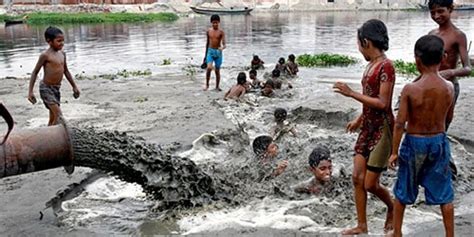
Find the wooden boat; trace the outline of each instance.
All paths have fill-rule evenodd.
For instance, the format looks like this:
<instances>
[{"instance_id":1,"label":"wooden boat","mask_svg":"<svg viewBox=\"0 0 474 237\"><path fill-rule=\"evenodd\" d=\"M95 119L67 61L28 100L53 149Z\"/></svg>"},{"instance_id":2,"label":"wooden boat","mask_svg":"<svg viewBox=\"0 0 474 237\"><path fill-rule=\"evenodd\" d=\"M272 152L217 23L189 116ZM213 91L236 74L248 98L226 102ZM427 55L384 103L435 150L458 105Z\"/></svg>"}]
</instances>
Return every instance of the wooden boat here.
<instances>
[{"instance_id":1,"label":"wooden boat","mask_svg":"<svg viewBox=\"0 0 474 237\"><path fill-rule=\"evenodd\" d=\"M208 15L217 14L248 14L254 9L252 8L245 7L239 8L234 7L228 8L211 8L195 6L196 7L190 7L195 13L204 14L210 14Z\"/></svg>"}]
</instances>

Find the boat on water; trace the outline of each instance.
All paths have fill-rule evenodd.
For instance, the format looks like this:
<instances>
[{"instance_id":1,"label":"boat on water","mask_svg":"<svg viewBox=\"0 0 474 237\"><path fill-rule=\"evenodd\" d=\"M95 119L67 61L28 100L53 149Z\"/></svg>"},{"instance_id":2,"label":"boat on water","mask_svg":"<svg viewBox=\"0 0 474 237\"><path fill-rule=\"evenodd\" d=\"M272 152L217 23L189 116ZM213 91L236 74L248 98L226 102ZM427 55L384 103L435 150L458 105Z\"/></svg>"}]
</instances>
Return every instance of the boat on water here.
<instances>
[{"instance_id":1,"label":"boat on water","mask_svg":"<svg viewBox=\"0 0 474 237\"><path fill-rule=\"evenodd\" d=\"M245 7L239 8L235 7L225 8L213 8L194 6L196 7L190 7L195 13L204 14L250 14L250 12L254 9L252 8Z\"/></svg>"},{"instance_id":2,"label":"boat on water","mask_svg":"<svg viewBox=\"0 0 474 237\"><path fill-rule=\"evenodd\" d=\"M26 22L25 21L24 19L14 19L12 20L6 20L4 21L5 25L5 26L9 26L18 24L22 24Z\"/></svg>"}]
</instances>

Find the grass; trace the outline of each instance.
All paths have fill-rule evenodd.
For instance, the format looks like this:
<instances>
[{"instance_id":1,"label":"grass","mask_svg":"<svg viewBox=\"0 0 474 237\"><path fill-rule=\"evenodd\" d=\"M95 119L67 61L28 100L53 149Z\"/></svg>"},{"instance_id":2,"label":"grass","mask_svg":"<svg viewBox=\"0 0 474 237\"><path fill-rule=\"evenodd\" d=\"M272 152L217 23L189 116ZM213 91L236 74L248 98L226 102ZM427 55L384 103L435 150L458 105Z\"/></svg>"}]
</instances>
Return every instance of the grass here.
<instances>
[{"instance_id":1,"label":"grass","mask_svg":"<svg viewBox=\"0 0 474 237\"><path fill-rule=\"evenodd\" d=\"M419 73L417 69L416 64L412 62L406 62L402 60L394 60L393 63L396 73L397 73L409 76L418 75Z\"/></svg>"},{"instance_id":2,"label":"grass","mask_svg":"<svg viewBox=\"0 0 474 237\"><path fill-rule=\"evenodd\" d=\"M4 21L8 19L20 19L26 15L27 16L26 20L27 24L37 25L48 24L73 24L96 23L119 23L142 22L152 22L156 21L167 22L177 21L178 17L175 13L66 13L48 13L38 12L18 16L0 15L0 19Z\"/></svg>"},{"instance_id":3,"label":"grass","mask_svg":"<svg viewBox=\"0 0 474 237\"><path fill-rule=\"evenodd\" d=\"M299 65L305 67L317 67L338 66L346 66L348 65L357 63L357 59L354 58L349 56L336 54L322 53L321 54L317 54L313 55L307 54L299 55L296 60Z\"/></svg>"},{"instance_id":4,"label":"grass","mask_svg":"<svg viewBox=\"0 0 474 237\"><path fill-rule=\"evenodd\" d=\"M163 59L163 61L161 65L171 65L172 62L170 58L165 58L167 59Z\"/></svg>"},{"instance_id":5,"label":"grass","mask_svg":"<svg viewBox=\"0 0 474 237\"><path fill-rule=\"evenodd\" d=\"M102 79L113 80L121 78L138 77L144 77L151 76L152 74L151 70L149 69L144 70L128 71L124 69L114 74L105 74L90 76L86 76L82 74L77 74L73 77L78 80L83 80L87 79L91 80L98 79Z\"/></svg>"}]
</instances>

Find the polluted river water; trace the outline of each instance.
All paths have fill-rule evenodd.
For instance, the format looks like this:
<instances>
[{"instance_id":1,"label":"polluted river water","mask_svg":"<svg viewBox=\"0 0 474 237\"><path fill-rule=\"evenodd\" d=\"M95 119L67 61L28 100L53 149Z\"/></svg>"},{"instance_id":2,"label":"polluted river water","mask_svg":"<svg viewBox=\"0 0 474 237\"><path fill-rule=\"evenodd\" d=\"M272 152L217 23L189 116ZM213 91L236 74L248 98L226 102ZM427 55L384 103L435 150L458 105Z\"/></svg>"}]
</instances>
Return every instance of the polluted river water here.
<instances>
[{"instance_id":1,"label":"polluted river water","mask_svg":"<svg viewBox=\"0 0 474 237\"><path fill-rule=\"evenodd\" d=\"M110 174L91 177L81 185L65 190L66 195L53 198L58 225L69 231L85 229L95 234L133 234L140 235L177 233L184 234L242 233L264 229L281 233L287 231L320 232L337 232L356 223L350 178L352 149L357 135L344 133L345 124L357 114L361 106L331 93L330 86L336 79L358 83L364 66L362 62L348 68L302 69L293 90L283 91L274 98L261 98L254 94L245 95L247 103L226 102L219 98L211 98L207 105L221 112L224 119L235 125L209 130L189 138L193 143L152 145L159 135L142 132L145 128L130 123L125 129L123 120L133 120L117 105L124 101L111 101L112 106L90 103L78 108L89 109L100 115L116 112L105 121L89 112L83 115L73 109L76 104L65 104L65 116L72 115L71 123L75 125L77 137L77 165L101 169ZM428 14L419 12L375 12L345 13L306 13L264 14L253 16L225 16L222 20L228 39L223 72L223 87L227 88L234 83L236 75L249 63L252 54L258 54L270 67L280 57L290 54L329 52L346 54L361 58L356 47L355 30L361 23L370 18L380 18L387 23L391 40L388 57L411 61L413 44L417 38L435 27ZM199 64L204 43L202 33L208 24L208 17L195 16L164 24L64 26L66 32L66 49L71 72L91 75L114 73L121 69L136 70L150 69L154 75L148 78L99 82L108 86L111 92L122 93L131 86L144 87L158 83L172 83L164 77L181 78L175 80L184 92L178 96L197 94L202 81L191 84L198 89L188 91L190 85L181 85L189 80L181 68ZM259 175L249 143L257 136L268 133L273 122L273 109L283 107L289 111L289 120L296 124L298 137L285 136L278 143L280 154L276 159L289 159L289 165L283 174L273 179L256 181ZM44 46L41 27L4 28L5 39L0 58L5 75L19 77L27 75L34 65L38 53ZM335 168L333 181L324 195L314 196L294 193L291 187L311 177L307 169L307 157L316 143L330 147ZM463 204L465 197L472 197L471 189L473 167L471 155L464 145L453 138L452 145L453 156L459 166L460 172L456 185L456 214L471 214ZM414 207L407 209L405 233L419 233L418 224L441 220L438 208L425 206L422 197ZM373 197L369 197L368 216L371 234L381 234L385 215L385 207ZM458 13L454 22L469 35L473 35L472 13ZM390 171L382 176L382 182L391 188L396 174ZM95 94L94 81L78 81ZM106 130L126 131L146 137L148 142L135 136ZM35 127L44 122L28 118L27 127ZM139 102L135 102L135 113L148 112ZM172 58L172 65L160 67L161 59ZM164 108L159 113L170 112L170 119L183 120ZM408 78L399 77L398 89ZM91 129L83 125L93 125L100 128ZM204 74L196 69L198 79ZM160 127L160 120L151 126ZM189 136L185 130L179 136ZM6 102L9 95L1 94ZM194 126L200 126L199 121L194 121Z\"/></svg>"}]
</instances>

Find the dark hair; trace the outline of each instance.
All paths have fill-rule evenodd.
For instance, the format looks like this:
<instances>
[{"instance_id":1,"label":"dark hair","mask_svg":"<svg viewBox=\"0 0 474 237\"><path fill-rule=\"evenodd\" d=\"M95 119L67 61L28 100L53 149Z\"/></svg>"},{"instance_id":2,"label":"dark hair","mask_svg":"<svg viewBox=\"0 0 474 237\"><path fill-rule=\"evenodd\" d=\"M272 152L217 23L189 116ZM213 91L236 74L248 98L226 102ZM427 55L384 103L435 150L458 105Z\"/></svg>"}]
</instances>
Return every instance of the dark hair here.
<instances>
[{"instance_id":1,"label":"dark hair","mask_svg":"<svg viewBox=\"0 0 474 237\"><path fill-rule=\"evenodd\" d=\"M54 40L57 36L63 34L63 33L59 28L51 26L49 26L46 30L44 34L45 38L46 41L50 41Z\"/></svg>"},{"instance_id":2,"label":"dark hair","mask_svg":"<svg viewBox=\"0 0 474 237\"><path fill-rule=\"evenodd\" d=\"M259 56L258 55L254 55L253 58L253 60L259 60Z\"/></svg>"},{"instance_id":3,"label":"dark hair","mask_svg":"<svg viewBox=\"0 0 474 237\"><path fill-rule=\"evenodd\" d=\"M246 83L246 74L244 72L240 72L237 77L237 83L241 85L242 85Z\"/></svg>"},{"instance_id":4,"label":"dark hair","mask_svg":"<svg viewBox=\"0 0 474 237\"><path fill-rule=\"evenodd\" d=\"M272 76L275 77L280 77L280 70L276 69L275 68L272 72Z\"/></svg>"},{"instance_id":5,"label":"dark hair","mask_svg":"<svg viewBox=\"0 0 474 237\"><path fill-rule=\"evenodd\" d=\"M429 0L428 4L428 8L431 9L436 6L442 7L446 7L448 8L453 7L453 0Z\"/></svg>"},{"instance_id":6,"label":"dark hair","mask_svg":"<svg viewBox=\"0 0 474 237\"><path fill-rule=\"evenodd\" d=\"M416 41L415 46L415 56L420 58L423 64L427 66L439 64L441 62L444 52L444 44L443 40L439 37L434 35L425 35Z\"/></svg>"},{"instance_id":7,"label":"dark hair","mask_svg":"<svg viewBox=\"0 0 474 237\"><path fill-rule=\"evenodd\" d=\"M251 69L249 72L249 74L252 74L257 75L257 71L255 69Z\"/></svg>"},{"instance_id":8,"label":"dark hair","mask_svg":"<svg viewBox=\"0 0 474 237\"><path fill-rule=\"evenodd\" d=\"M274 83L274 88L277 89L281 89L282 87L282 81L277 79L275 79L273 83Z\"/></svg>"},{"instance_id":9,"label":"dark hair","mask_svg":"<svg viewBox=\"0 0 474 237\"><path fill-rule=\"evenodd\" d=\"M278 122L284 122L282 121L286 120L287 116L287 111L285 109L281 108L277 108L276 110L275 108L274 114L275 120Z\"/></svg>"},{"instance_id":10,"label":"dark hair","mask_svg":"<svg viewBox=\"0 0 474 237\"><path fill-rule=\"evenodd\" d=\"M329 160L330 162L330 152L328 148L324 146L318 145L313 149L313 150L309 156L308 159L309 165L314 168L317 167L322 160Z\"/></svg>"},{"instance_id":11,"label":"dark hair","mask_svg":"<svg viewBox=\"0 0 474 237\"><path fill-rule=\"evenodd\" d=\"M270 79L265 82L265 86L267 86L267 85L272 87L272 90L275 86L273 80Z\"/></svg>"},{"instance_id":12,"label":"dark hair","mask_svg":"<svg viewBox=\"0 0 474 237\"><path fill-rule=\"evenodd\" d=\"M271 137L267 135L261 135L254 139L252 145L254 153L258 156L264 155L268 147L273 141L272 137Z\"/></svg>"},{"instance_id":13,"label":"dark hair","mask_svg":"<svg viewBox=\"0 0 474 237\"><path fill-rule=\"evenodd\" d=\"M285 63L285 58L281 57L282 58L279 58L278 62L281 63Z\"/></svg>"},{"instance_id":14,"label":"dark hair","mask_svg":"<svg viewBox=\"0 0 474 237\"><path fill-rule=\"evenodd\" d=\"M385 25L382 21L375 19L371 19L364 23L358 30L358 39L362 46L366 48L366 44L364 40L370 40L375 47L381 50L385 51L389 49L389 39L387 29Z\"/></svg>"},{"instance_id":15,"label":"dark hair","mask_svg":"<svg viewBox=\"0 0 474 237\"><path fill-rule=\"evenodd\" d=\"M217 21L220 22L220 18L219 15L215 14L211 16L210 20L211 24L213 21Z\"/></svg>"},{"instance_id":16,"label":"dark hair","mask_svg":"<svg viewBox=\"0 0 474 237\"><path fill-rule=\"evenodd\" d=\"M295 55L294 54L290 54L288 57L290 61L294 62L295 60Z\"/></svg>"}]
</instances>

